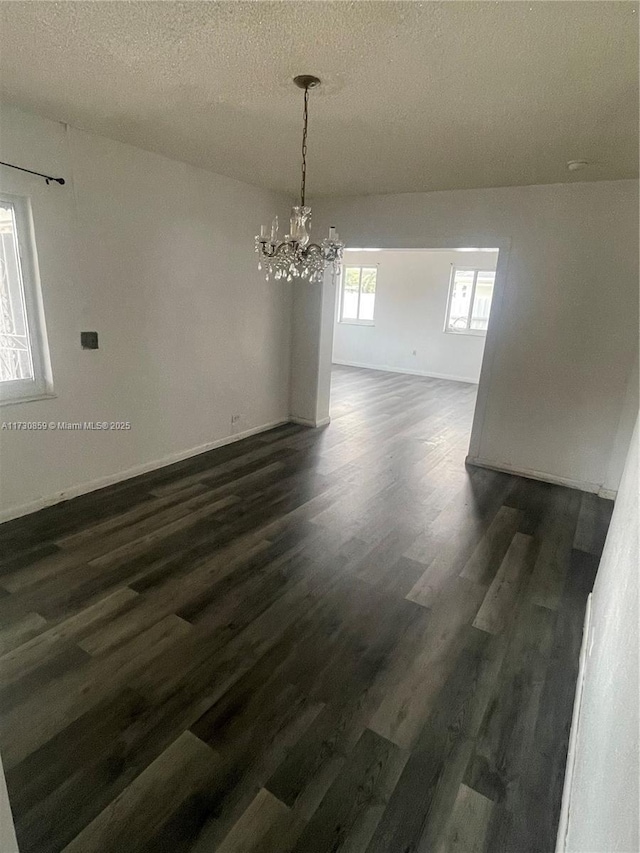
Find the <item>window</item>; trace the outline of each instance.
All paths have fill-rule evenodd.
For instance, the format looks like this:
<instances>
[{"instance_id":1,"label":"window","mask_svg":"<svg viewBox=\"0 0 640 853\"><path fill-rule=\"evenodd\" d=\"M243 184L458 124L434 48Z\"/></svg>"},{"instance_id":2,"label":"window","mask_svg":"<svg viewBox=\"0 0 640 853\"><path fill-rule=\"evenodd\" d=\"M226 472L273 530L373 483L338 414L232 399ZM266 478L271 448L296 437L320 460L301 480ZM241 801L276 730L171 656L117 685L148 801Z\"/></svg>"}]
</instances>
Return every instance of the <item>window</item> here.
<instances>
[{"instance_id":1,"label":"window","mask_svg":"<svg viewBox=\"0 0 640 853\"><path fill-rule=\"evenodd\" d=\"M26 199L0 195L0 402L13 402L43 396L51 391L39 289L37 285L37 266L31 228L29 207Z\"/></svg>"},{"instance_id":2,"label":"window","mask_svg":"<svg viewBox=\"0 0 640 853\"><path fill-rule=\"evenodd\" d=\"M495 271L452 267L452 271L445 327L445 332L474 335L486 335L492 300L495 278Z\"/></svg>"},{"instance_id":3,"label":"window","mask_svg":"<svg viewBox=\"0 0 640 853\"><path fill-rule=\"evenodd\" d=\"M368 325L373 325L376 288L377 267L344 266L343 272L339 318L340 322Z\"/></svg>"}]
</instances>

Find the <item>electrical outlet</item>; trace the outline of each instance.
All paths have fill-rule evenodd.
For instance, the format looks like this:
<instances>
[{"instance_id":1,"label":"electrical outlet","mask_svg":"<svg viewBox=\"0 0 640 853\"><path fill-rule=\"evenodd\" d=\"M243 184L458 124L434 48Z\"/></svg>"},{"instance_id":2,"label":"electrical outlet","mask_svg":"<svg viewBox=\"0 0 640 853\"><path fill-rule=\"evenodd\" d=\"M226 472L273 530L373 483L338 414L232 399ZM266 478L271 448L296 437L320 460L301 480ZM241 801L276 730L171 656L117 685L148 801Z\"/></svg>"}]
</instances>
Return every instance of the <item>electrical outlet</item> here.
<instances>
[{"instance_id":1,"label":"electrical outlet","mask_svg":"<svg viewBox=\"0 0 640 853\"><path fill-rule=\"evenodd\" d=\"M241 420L241 414L233 414L231 417L231 430L233 434L238 432Z\"/></svg>"}]
</instances>

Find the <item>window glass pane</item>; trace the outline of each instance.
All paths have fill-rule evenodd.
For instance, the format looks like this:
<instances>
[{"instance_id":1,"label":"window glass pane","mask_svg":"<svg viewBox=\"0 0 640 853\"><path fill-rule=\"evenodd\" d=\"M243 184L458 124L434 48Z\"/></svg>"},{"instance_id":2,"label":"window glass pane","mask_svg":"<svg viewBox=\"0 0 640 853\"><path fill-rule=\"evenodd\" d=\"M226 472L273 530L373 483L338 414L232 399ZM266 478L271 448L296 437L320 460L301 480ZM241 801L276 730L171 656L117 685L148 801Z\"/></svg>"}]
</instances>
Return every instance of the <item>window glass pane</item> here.
<instances>
[{"instance_id":1,"label":"window glass pane","mask_svg":"<svg viewBox=\"0 0 640 853\"><path fill-rule=\"evenodd\" d=\"M360 274L360 269L357 267L346 267L344 273L342 312L342 319L358 319L358 297Z\"/></svg>"},{"instance_id":2,"label":"window glass pane","mask_svg":"<svg viewBox=\"0 0 640 853\"><path fill-rule=\"evenodd\" d=\"M374 310L377 268L362 268L361 285L360 308L359 319L372 321L374 317Z\"/></svg>"},{"instance_id":3,"label":"window glass pane","mask_svg":"<svg viewBox=\"0 0 640 853\"><path fill-rule=\"evenodd\" d=\"M17 244L18 239L13 204L3 201L0 204L0 382L34 378L24 298L24 291Z\"/></svg>"},{"instance_id":4,"label":"window glass pane","mask_svg":"<svg viewBox=\"0 0 640 853\"><path fill-rule=\"evenodd\" d=\"M477 275L476 287L470 328L476 330L487 330L493 292L495 277L495 272L491 271L479 271Z\"/></svg>"},{"instance_id":5,"label":"window glass pane","mask_svg":"<svg viewBox=\"0 0 640 853\"><path fill-rule=\"evenodd\" d=\"M360 268L356 267L347 267L345 270L345 290L353 290L358 291L360 278Z\"/></svg>"},{"instance_id":6,"label":"window glass pane","mask_svg":"<svg viewBox=\"0 0 640 853\"><path fill-rule=\"evenodd\" d=\"M473 286L474 270L456 270L452 290L449 314L447 328L456 331L462 331L467 330L470 304Z\"/></svg>"}]
</instances>

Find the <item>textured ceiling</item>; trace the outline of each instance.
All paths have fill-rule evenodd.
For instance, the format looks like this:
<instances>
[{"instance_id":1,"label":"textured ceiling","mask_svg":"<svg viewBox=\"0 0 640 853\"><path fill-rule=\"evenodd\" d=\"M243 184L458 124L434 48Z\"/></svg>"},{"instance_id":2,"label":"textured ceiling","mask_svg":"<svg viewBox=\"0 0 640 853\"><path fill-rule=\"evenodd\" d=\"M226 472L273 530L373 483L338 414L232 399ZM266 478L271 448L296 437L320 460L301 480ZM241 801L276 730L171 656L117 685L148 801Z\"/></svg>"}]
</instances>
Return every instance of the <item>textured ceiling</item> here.
<instances>
[{"instance_id":1,"label":"textured ceiling","mask_svg":"<svg viewBox=\"0 0 640 853\"><path fill-rule=\"evenodd\" d=\"M636 177L638 170L638 2L339 2L0 2L0 79L3 99L33 112L260 185L297 193L302 95L290 82L293 75L310 72L323 78L324 86L311 94L308 188L310 196L416 191ZM565 161L584 158L594 164L587 170L569 174Z\"/></svg>"}]
</instances>

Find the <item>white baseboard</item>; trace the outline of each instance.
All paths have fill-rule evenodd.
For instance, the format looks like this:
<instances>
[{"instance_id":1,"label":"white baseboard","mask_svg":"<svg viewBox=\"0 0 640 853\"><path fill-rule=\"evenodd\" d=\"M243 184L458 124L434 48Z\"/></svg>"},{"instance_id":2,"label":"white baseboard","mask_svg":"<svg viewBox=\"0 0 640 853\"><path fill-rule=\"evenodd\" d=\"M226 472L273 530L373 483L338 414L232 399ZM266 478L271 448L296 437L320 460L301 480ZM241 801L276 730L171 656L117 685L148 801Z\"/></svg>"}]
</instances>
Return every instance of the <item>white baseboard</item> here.
<instances>
[{"instance_id":1,"label":"white baseboard","mask_svg":"<svg viewBox=\"0 0 640 853\"><path fill-rule=\"evenodd\" d=\"M139 465L120 472L80 484L20 506L11 508L0 512L0 523L32 513L47 507L114 484L169 465L214 449L269 430L289 422L288 418L249 429L239 433L221 438L184 451L177 452L161 459Z\"/></svg>"},{"instance_id":2,"label":"white baseboard","mask_svg":"<svg viewBox=\"0 0 640 853\"><path fill-rule=\"evenodd\" d=\"M347 366L375 370L386 372L422 376L432 378L448 380L477 385L479 379L447 374L417 370L408 368L398 368L386 365L378 365L335 359L331 362L336 365Z\"/></svg>"},{"instance_id":3,"label":"white baseboard","mask_svg":"<svg viewBox=\"0 0 640 853\"><path fill-rule=\"evenodd\" d=\"M318 428L326 425L330 423L330 417L323 418L317 421L312 420L295 416L290 416L290 422L297 424L314 428Z\"/></svg>"},{"instance_id":4,"label":"white baseboard","mask_svg":"<svg viewBox=\"0 0 640 853\"><path fill-rule=\"evenodd\" d=\"M556 844L555 853L564 853L566 846L571 799L571 795L575 764L577 743L579 728L582 697L586 668L587 654L590 632L592 593L590 593L587 600L579 661L579 668L575 694L565 772L560 816Z\"/></svg>"},{"instance_id":5,"label":"white baseboard","mask_svg":"<svg viewBox=\"0 0 640 853\"><path fill-rule=\"evenodd\" d=\"M610 490L606 490L599 484L557 476L548 472L543 472L525 468L520 468L504 463L500 463L478 457L474 457L467 455L465 462L475 466L521 476L530 479L546 482L596 494L601 497L613 500L617 493Z\"/></svg>"},{"instance_id":6,"label":"white baseboard","mask_svg":"<svg viewBox=\"0 0 640 853\"><path fill-rule=\"evenodd\" d=\"M615 500L617 496L617 490L609 489L602 487L598 491L598 496L605 499L610 500Z\"/></svg>"}]
</instances>

